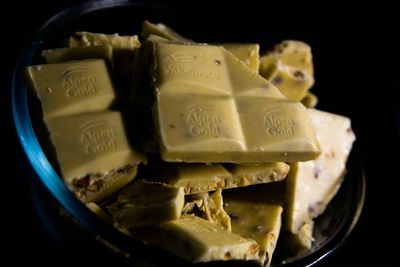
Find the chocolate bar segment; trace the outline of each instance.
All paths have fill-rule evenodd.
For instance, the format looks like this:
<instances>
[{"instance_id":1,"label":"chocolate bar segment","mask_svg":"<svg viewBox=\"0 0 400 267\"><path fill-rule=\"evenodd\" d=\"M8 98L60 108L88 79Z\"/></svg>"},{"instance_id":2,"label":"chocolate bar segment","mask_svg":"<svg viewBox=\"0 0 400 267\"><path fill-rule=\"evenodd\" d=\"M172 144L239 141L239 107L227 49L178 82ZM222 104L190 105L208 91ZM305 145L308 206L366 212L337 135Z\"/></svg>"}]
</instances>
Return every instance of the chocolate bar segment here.
<instances>
[{"instance_id":1,"label":"chocolate bar segment","mask_svg":"<svg viewBox=\"0 0 400 267\"><path fill-rule=\"evenodd\" d=\"M98 59L90 59L92 60L73 61L62 63L46 64L27 67L26 71L27 79L31 89L35 92L41 103L45 120L58 116L63 116L87 112L104 110L110 107L115 99L115 92L104 60Z\"/></svg>"},{"instance_id":2,"label":"chocolate bar segment","mask_svg":"<svg viewBox=\"0 0 400 267\"><path fill-rule=\"evenodd\" d=\"M284 254L288 256L298 255L307 251L311 249L314 238L313 236L314 224L314 220L310 220L302 225L298 231L294 233L287 231L283 231L281 237L280 244L287 249Z\"/></svg>"},{"instance_id":3,"label":"chocolate bar segment","mask_svg":"<svg viewBox=\"0 0 400 267\"><path fill-rule=\"evenodd\" d=\"M228 164L224 165L220 164L210 164L212 165L189 163L162 163L155 165L156 173L152 175L151 179L157 181L162 182L177 187L183 187L186 194L192 194L213 191L219 189L223 189L248 186L256 184L267 183L283 180L289 172L290 167L286 163L280 162L274 162L270 163L265 163L257 165L244 165Z\"/></svg>"},{"instance_id":4,"label":"chocolate bar segment","mask_svg":"<svg viewBox=\"0 0 400 267\"><path fill-rule=\"evenodd\" d=\"M281 162L272 162L268 163L264 163L257 165L250 165L228 164L224 164L224 166L228 171L231 175L231 178L226 180L226 188L230 188L241 187L258 184L270 183L280 181L285 179L290 169L289 165L285 163Z\"/></svg>"},{"instance_id":5,"label":"chocolate bar segment","mask_svg":"<svg viewBox=\"0 0 400 267\"><path fill-rule=\"evenodd\" d=\"M262 266L269 266L271 262L276 245L280 234L284 201L285 184L282 181L277 183L267 184L243 188L228 190L223 190L224 204L224 208L231 218L232 232L241 236L254 239L260 247L258 264Z\"/></svg>"},{"instance_id":6,"label":"chocolate bar segment","mask_svg":"<svg viewBox=\"0 0 400 267\"><path fill-rule=\"evenodd\" d=\"M141 35L145 38L147 38L152 35L154 35L159 36L168 40L177 41L187 42L191 42L191 41L187 39L169 27L161 23L152 23L147 20L143 22L142 31Z\"/></svg>"},{"instance_id":7,"label":"chocolate bar segment","mask_svg":"<svg viewBox=\"0 0 400 267\"><path fill-rule=\"evenodd\" d=\"M164 163L160 162L155 169L157 169L156 173L150 178L153 180L165 183L177 187L183 187L186 194L192 194L213 191L225 187L225 180L229 178L230 174L222 165L218 164L209 165L201 164L189 164L181 163L183 164Z\"/></svg>"},{"instance_id":8,"label":"chocolate bar segment","mask_svg":"<svg viewBox=\"0 0 400 267\"><path fill-rule=\"evenodd\" d=\"M305 108L299 103L285 99L276 87L249 69L238 59L221 47L205 45L189 45L166 43L154 43L154 87L156 99L154 114L154 119L159 137L162 157L165 161L180 162L210 162L255 163L285 161L304 161L316 158L320 153L318 144L308 120Z\"/></svg>"},{"instance_id":9,"label":"chocolate bar segment","mask_svg":"<svg viewBox=\"0 0 400 267\"><path fill-rule=\"evenodd\" d=\"M287 40L275 46L274 50L265 55L260 58L260 67L259 71L260 75L269 80L273 84L289 99L296 101L301 101L305 96L314 83L313 66L311 50L310 46L303 42L299 41Z\"/></svg>"},{"instance_id":10,"label":"chocolate bar segment","mask_svg":"<svg viewBox=\"0 0 400 267\"><path fill-rule=\"evenodd\" d=\"M68 40L68 47L83 47L103 45L112 45L113 49L120 50L133 50L140 47L140 43L136 35L128 36L121 36L116 33L114 34L108 34L88 32L80 31L82 32L77 32L72 35Z\"/></svg>"},{"instance_id":11,"label":"chocolate bar segment","mask_svg":"<svg viewBox=\"0 0 400 267\"><path fill-rule=\"evenodd\" d=\"M128 228L140 226L178 219L180 217L184 203L184 195L183 188L177 188L165 184L150 182L143 180L137 180L132 184L123 189L121 193L119 194L116 202L109 206L108 210L113 215L114 221L117 227L121 227Z\"/></svg>"},{"instance_id":12,"label":"chocolate bar segment","mask_svg":"<svg viewBox=\"0 0 400 267\"><path fill-rule=\"evenodd\" d=\"M243 43L245 44L237 43L223 43L219 45L221 45L228 51L243 62L253 71L258 74L259 68L259 50L260 48L258 44L249 44Z\"/></svg>"},{"instance_id":13,"label":"chocolate bar segment","mask_svg":"<svg viewBox=\"0 0 400 267\"><path fill-rule=\"evenodd\" d=\"M303 244L311 244L313 219L323 213L327 206L338 190L343 180L346 169L345 165L353 143L355 139L354 133L352 132L350 119L342 116L309 108L308 113L314 130L321 146L322 153L317 159L306 162L292 163L292 167L286 180L287 185L286 200L287 206L285 220L285 226L288 231L295 235L300 235L296 238ZM303 225L309 225L305 229ZM308 242L306 237L311 238ZM310 245L303 245L304 248Z\"/></svg>"},{"instance_id":14,"label":"chocolate bar segment","mask_svg":"<svg viewBox=\"0 0 400 267\"><path fill-rule=\"evenodd\" d=\"M133 70L134 59L136 51L141 45L137 35L127 36L121 36L116 33L114 34L109 34L86 32L75 32L68 40L68 46L73 48L76 47L84 47L104 45L111 45L113 50L113 65L116 70L122 74L126 75L130 75Z\"/></svg>"},{"instance_id":15,"label":"chocolate bar segment","mask_svg":"<svg viewBox=\"0 0 400 267\"><path fill-rule=\"evenodd\" d=\"M98 201L121 188L133 179L136 174L137 169L137 165L145 160L144 156L138 152L133 148L128 140L120 112L110 112L104 111L104 112L55 117L47 120L47 125L50 135L60 167L62 176L68 186L76 193L79 198L85 202Z\"/></svg>"},{"instance_id":16,"label":"chocolate bar segment","mask_svg":"<svg viewBox=\"0 0 400 267\"><path fill-rule=\"evenodd\" d=\"M206 262L220 260L220 261L233 260L247 260L258 259L258 253L259 249L257 244L253 239L244 238L232 233L226 231L223 227L219 226L193 215L182 215L179 219L162 223L158 225L142 227L137 229L137 235L149 244L160 247L170 252L191 262Z\"/></svg>"},{"instance_id":17,"label":"chocolate bar segment","mask_svg":"<svg viewBox=\"0 0 400 267\"><path fill-rule=\"evenodd\" d=\"M269 266L277 243L281 226L281 215L283 210L282 206L262 203L255 203L249 202L244 199L240 200L229 200L225 202L225 209L231 217L232 228L232 232L241 236L254 239L260 246L259 260L258 261L261 266Z\"/></svg>"},{"instance_id":18,"label":"chocolate bar segment","mask_svg":"<svg viewBox=\"0 0 400 267\"><path fill-rule=\"evenodd\" d=\"M104 59L112 62L113 51L111 45L101 45L97 46L82 47L66 48L60 48L48 50L43 50L42 55L46 60L47 63L56 63L74 60L78 60L94 58Z\"/></svg>"}]
</instances>

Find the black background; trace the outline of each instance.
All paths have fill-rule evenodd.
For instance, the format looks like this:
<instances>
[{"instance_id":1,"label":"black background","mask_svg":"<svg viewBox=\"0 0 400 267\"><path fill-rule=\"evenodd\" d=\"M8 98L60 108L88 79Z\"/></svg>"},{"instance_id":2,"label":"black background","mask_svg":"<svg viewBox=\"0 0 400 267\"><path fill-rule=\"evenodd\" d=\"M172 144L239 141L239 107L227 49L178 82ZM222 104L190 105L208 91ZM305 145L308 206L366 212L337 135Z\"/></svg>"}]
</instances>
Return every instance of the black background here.
<instances>
[{"instance_id":1,"label":"black background","mask_svg":"<svg viewBox=\"0 0 400 267\"><path fill-rule=\"evenodd\" d=\"M314 91L320 98L320 103L329 111L346 115L352 118L353 127L358 139L367 179L367 197L361 219L354 231L342 248L320 266L393 265L397 257L395 246L399 239L396 220L399 202L398 198L399 162L400 93L399 42L396 38L399 32L395 25L400 25L394 8L381 3L357 5L350 6L339 2L305 6L302 2L276 4L271 1L245 1L223 5L205 1L199 2L181 4L168 4L178 9L180 16L191 21L199 21L198 26L188 30L184 25L172 25L189 37L191 30L204 37L203 41L237 41L260 42L266 47L284 39L299 39L307 42L313 47L316 79ZM1 128L4 158L3 162L2 207L1 214L6 247L5 255L15 264L27 261L31 264L50 265L65 255L48 236L38 220L32 205L23 168L26 163L15 135L10 109L10 95L12 68L20 51L29 40L35 30L51 16L75 1L62 0L49 3L42 1L15 1L2 8L2 15L1 62ZM237 20L224 20L226 12ZM219 18L221 23L212 26L209 22ZM72 263L66 260L57 264L63 266ZM265 35L255 35L261 28Z\"/></svg>"}]
</instances>

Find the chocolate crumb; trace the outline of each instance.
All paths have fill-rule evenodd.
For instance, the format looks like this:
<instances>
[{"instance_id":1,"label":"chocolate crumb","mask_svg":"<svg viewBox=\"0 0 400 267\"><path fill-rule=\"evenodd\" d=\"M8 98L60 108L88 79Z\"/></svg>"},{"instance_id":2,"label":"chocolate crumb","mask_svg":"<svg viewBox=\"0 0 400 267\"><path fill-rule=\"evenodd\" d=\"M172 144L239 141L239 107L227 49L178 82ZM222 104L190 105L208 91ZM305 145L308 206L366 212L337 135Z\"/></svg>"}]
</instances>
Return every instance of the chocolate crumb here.
<instances>
[{"instance_id":1,"label":"chocolate crumb","mask_svg":"<svg viewBox=\"0 0 400 267\"><path fill-rule=\"evenodd\" d=\"M315 209L316 208L312 205L309 205L308 208L309 213L314 213Z\"/></svg>"},{"instance_id":2,"label":"chocolate crumb","mask_svg":"<svg viewBox=\"0 0 400 267\"><path fill-rule=\"evenodd\" d=\"M88 186L87 189L88 191L93 192L99 191L100 189L104 188L105 184L106 183L102 180L99 180L94 183Z\"/></svg>"},{"instance_id":3,"label":"chocolate crumb","mask_svg":"<svg viewBox=\"0 0 400 267\"><path fill-rule=\"evenodd\" d=\"M224 259L229 260L227 259L231 259L231 255L230 252L226 252L224 256Z\"/></svg>"},{"instance_id":4,"label":"chocolate crumb","mask_svg":"<svg viewBox=\"0 0 400 267\"><path fill-rule=\"evenodd\" d=\"M265 263L268 263L269 261L269 254L266 250L265 252Z\"/></svg>"},{"instance_id":5,"label":"chocolate crumb","mask_svg":"<svg viewBox=\"0 0 400 267\"><path fill-rule=\"evenodd\" d=\"M281 84L283 81L282 77L281 76L277 76L275 77L271 80L271 82L272 84L277 85Z\"/></svg>"},{"instance_id":6,"label":"chocolate crumb","mask_svg":"<svg viewBox=\"0 0 400 267\"><path fill-rule=\"evenodd\" d=\"M86 176L80 179L75 179L74 181L74 185L79 188L85 188L89 186L90 182L90 175L86 175Z\"/></svg>"},{"instance_id":7,"label":"chocolate crumb","mask_svg":"<svg viewBox=\"0 0 400 267\"><path fill-rule=\"evenodd\" d=\"M317 165L315 165L314 168L314 178L317 179L318 179L321 171L321 168Z\"/></svg>"},{"instance_id":8,"label":"chocolate crumb","mask_svg":"<svg viewBox=\"0 0 400 267\"><path fill-rule=\"evenodd\" d=\"M304 73L302 71L298 70L297 70L292 74L296 77L294 78L301 79L303 80L305 77Z\"/></svg>"}]
</instances>

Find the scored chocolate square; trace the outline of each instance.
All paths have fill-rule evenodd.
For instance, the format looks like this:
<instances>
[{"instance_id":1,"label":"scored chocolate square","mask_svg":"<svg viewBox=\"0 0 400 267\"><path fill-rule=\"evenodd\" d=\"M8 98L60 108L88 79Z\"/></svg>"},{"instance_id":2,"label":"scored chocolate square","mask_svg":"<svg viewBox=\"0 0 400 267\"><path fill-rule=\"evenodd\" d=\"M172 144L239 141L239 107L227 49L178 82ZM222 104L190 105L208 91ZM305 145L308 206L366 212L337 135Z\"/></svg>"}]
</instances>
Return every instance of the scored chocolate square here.
<instances>
[{"instance_id":1,"label":"scored chocolate square","mask_svg":"<svg viewBox=\"0 0 400 267\"><path fill-rule=\"evenodd\" d=\"M60 63L46 64L27 67L26 73L30 87L35 92L41 103L45 120L57 116L75 114L94 111L105 110L115 101L116 95L108 71L105 60L99 59L90 59L86 60L72 61Z\"/></svg>"},{"instance_id":2,"label":"scored chocolate square","mask_svg":"<svg viewBox=\"0 0 400 267\"><path fill-rule=\"evenodd\" d=\"M156 98L154 118L159 137L162 158L166 161L203 162L232 162L237 163L279 161L304 161L315 159L320 153L319 145L315 137L304 107L298 102L288 100L269 82L249 69L238 59L221 47L206 45L162 43L153 43L154 63L154 89Z\"/></svg>"}]
</instances>

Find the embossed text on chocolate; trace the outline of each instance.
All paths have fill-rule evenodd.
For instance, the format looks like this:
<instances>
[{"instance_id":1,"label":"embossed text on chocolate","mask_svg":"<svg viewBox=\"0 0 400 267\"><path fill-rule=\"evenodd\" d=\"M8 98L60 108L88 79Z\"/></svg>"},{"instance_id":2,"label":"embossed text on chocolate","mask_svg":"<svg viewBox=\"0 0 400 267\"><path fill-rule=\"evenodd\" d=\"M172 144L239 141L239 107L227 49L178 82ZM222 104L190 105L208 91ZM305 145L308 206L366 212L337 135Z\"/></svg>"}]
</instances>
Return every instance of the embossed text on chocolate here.
<instances>
[{"instance_id":1,"label":"embossed text on chocolate","mask_svg":"<svg viewBox=\"0 0 400 267\"><path fill-rule=\"evenodd\" d=\"M208 135L216 137L220 135L221 131L220 126L222 119L219 115L214 112L212 106L206 105L197 105L189 107L189 112L187 118L187 122L190 128L192 134L204 136Z\"/></svg>"},{"instance_id":2,"label":"embossed text on chocolate","mask_svg":"<svg viewBox=\"0 0 400 267\"><path fill-rule=\"evenodd\" d=\"M96 83L96 77L93 75L87 72L87 70L82 68L77 68L66 71L63 76L62 86L66 91L68 97L75 97L92 95L97 92Z\"/></svg>"},{"instance_id":3,"label":"embossed text on chocolate","mask_svg":"<svg viewBox=\"0 0 400 267\"><path fill-rule=\"evenodd\" d=\"M272 136L293 136L295 135L294 130L294 123L293 119L287 117L284 112L283 112L278 109L273 109L275 110L267 110L265 111L264 120L264 124L266 128L267 133Z\"/></svg>"},{"instance_id":4,"label":"embossed text on chocolate","mask_svg":"<svg viewBox=\"0 0 400 267\"><path fill-rule=\"evenodd\" d=\"M81 126L82 131L81 140L84 146L85 152L90 153L88 154L103 152L107 152L113 150L117 148L117 144L116 140L117 134L116 130L106 121L92 121Z\"/></svg>"},{"instance_id":5,"label":"embossed text on chocolate","mask_svg":"<svg viewBox=\"0 0 400 267\"><path fill-rule=\"evenodd\" d=\"M220 79L220 76L215 73L206 70L194 68L195 67L176 67L172 65L165 65L164 68L166 75L178 75L196 77L214 80L216 80Z\"/></svg>"}]
</instances>

